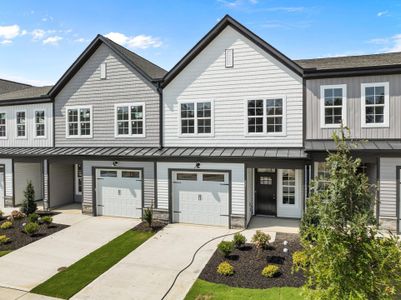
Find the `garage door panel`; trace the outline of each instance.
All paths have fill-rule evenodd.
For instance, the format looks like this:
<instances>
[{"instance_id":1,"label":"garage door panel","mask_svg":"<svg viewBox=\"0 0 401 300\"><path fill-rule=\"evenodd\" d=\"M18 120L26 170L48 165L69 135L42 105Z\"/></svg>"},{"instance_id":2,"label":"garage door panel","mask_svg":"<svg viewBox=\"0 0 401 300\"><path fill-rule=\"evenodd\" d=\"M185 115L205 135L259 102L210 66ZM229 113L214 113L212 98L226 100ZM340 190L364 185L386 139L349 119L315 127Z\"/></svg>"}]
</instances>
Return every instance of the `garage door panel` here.
<instances>
[{"instance_id":1,"label":"garage door panel","mask_svg":"<svg viewBox=\"0 0 401 300\"><path fill-rule=\"evenodd\" d=\"M98 185L96 193L97 197L98 213L100 215L115 216L130 217L134 217L138 218L141 217L142 201L142 188L141 171L137 170L100 170L96 174L101 177L97 178Z\"/></svg>"},{"instance_id":2,"label":"garage door panel","mask_svg":"<svg viewBox=\"0 0 401 300\"><path fill-rule=\"evenodd\" d=\"M213 173L211 174L203 172L176 172L173 176L173 221L178 222L199 224L212 225L228 226L229 198L228 173Z\"/></svg>"}]
</instances>

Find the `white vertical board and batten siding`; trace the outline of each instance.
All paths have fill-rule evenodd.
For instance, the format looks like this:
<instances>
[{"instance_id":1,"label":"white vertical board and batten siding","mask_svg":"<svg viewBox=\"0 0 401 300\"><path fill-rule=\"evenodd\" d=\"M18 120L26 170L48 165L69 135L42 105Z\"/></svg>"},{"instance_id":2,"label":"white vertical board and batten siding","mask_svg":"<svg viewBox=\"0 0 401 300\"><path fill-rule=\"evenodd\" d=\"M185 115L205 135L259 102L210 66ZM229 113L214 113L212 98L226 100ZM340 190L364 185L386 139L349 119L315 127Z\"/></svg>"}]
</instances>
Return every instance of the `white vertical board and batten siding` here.
<instances>
[{"instance_id":1,"label":"white vertical board and batten siding","mask_svg":"<svg viewBox=\"0 0 401 300\"><path fill-rule=\"evenodd\" d=\"M207 170L213 172L210 170L227 171L231 171L231 215L245 215L245 189L244 164L216 163L201 163L200 168L194 168L196 162L186 163L178 162L172 163L168 162L164 163L157 163L157 173L158 177L157 184L157 204L159 209L169 209L169 170L184 169L187 171L200 172Z\"/></svg>"},{"instance_id":2,"label":"white vertical board and batten siding","mask_svg":"<svg viewBox=\"0 0 401 300\"><path fill-rule=\"evenodd\" d=\"M401 158L385 158L381 157L380 160L380 217L389 218L396 218L396 204L398 200L396 196L397 192L396 171L396 167L401 165Z\"/></svg>"},{"instance_id":3,"label":"white vertical board and batten siding","mask_svg":"<svg viewBox=\"0 0 401 300\"><path fill-rule=\"evenodd\" d=\"M102 44L60 92L55 99L55 146L70 146L72 142L76 146L97 146L102 147L106 145L115 146L159 146L159 95L155 87L106 46ZM136 102L145 102L146 108L146 125L145 132L147 137L115 137L115 104L124 103L134 103ZM91 138L76 138L72 137L66 138L66 106L92 105L93 130ZM101 79L101 65L106 62L106 79Z\"/></svg>"},{"instance_id":4,"label":"white vertical board and batten siding","mask_svg":"<svg viewBox=\"0 0 401 300\"><path fill-rule=\"evenodd\" d=\"M365 76L355 77L320 79L307 80L306 85L306 139L312 140L315 139L331 139L332 134L336 129L321 128L320 123L320 108L321 102L320 87L323 85L333 85L346 84L347 88L347 125L350 129L351 138L376 139L397 139L401 138L401 118L399 117L401 110L401 75L395 75ZM364 83L378 83L389 82L389 127L375 128L363 128L361 125L361 85Z\"/></svg>"},{"instance_id":5,"label":"white vertical board and batten siding","mask_svg":"<svg viewBox=\"0 0 401 300\"><path fill-rule=\"evenodd\" d=\"M92 205L93 197L93 181L92 171L93 167L98 168L131 168L129 169L143 168L144 173L142 175L144 182L144 202L146 207L154 206L155 193L154 184L154 162L139 162L119 161L118 166L113 167L113 161L83 161L83 203L88 205Z\"/></svg>"},{"instance_id":6,"label":"white vertical board and batten siding","mask_svg":"<svg viewBox=\"0 0 401 300\"><path fill-rule=\"evenodd\" d=\"M0 159L0 164L5 166L5 175L4 173L5 179L5 198L10 198L14 196L13 193L13 164L12 159Z\"/></svg>"},{"instance_id":7,"label":"white vertical board and batten siding","mask_svg":"<svg viewBox=\"0 0 401 300\"><path fill-rule=\"evenodd\" d=\"M274 147L302 147L302 94L302 78L297 75L231 27L227 27L164 88L163 95L164 140L166 146L237 146L264 147L268 145ZM286 123L286 136L252 135L245 134L245 129L247 125L247 112L245 104L247 100L258 99L276 98L277 97L286 97L287 106ZM183 137L179 135L179 113L178 101L213 100L214 108L214 136L207 136ZM234 49L234 68L225 68L225 49Z\"/></svg>"},{"instance_id":8,"label":"white vertical board and batten siding","mask_svg":"<svg viewBox=\"0 0 401 300\"><path fill-rule=\"evenodd\" d=\"M12 106L0 106L0 113L6 113L6 138L0 136L0 147L53 147L53 114L52 103L42 103L40 104L14 105ZM35 114L38 110L45 110L45 137L36 137ZM16 122L16 113L20 111L26 112L26 137L17 137Z\"/></svg>"}]
</instances>

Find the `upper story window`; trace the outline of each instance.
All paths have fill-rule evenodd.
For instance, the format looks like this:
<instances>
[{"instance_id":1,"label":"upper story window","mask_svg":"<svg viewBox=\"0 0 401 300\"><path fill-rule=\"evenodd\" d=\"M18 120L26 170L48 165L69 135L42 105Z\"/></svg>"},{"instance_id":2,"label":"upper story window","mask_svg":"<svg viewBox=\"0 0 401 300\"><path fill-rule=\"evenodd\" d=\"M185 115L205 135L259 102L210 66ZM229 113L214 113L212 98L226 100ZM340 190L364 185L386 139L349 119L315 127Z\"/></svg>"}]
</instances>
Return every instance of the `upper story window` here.
<instances>
[{"instance_id":1,"label":"upper story window","mask_svg":"<svg viewBox=\"0 0 401 300\"><path fill-rule=\"evenodd\" d=\"M280 135L285 134L285 98L274 98L270 99L247 100L247 133L252 134L257 133L278 134Z\"/></svg>"},{"instance_id":2,"label":"upper story window","mask_svg":"<svg viewBox=\"0 0 401 300\"><path fill-rule=\"evenodd\" d=\"M346 111L347 107L346 102L346 85L331 85L327 86L321 86L321 104L320 108L321 112L321 128L337 128L341 126L341 124L346 125Z\"/></svg>"},{"instance_id":3,"label":"upper story window","mask_svg":"<svg viewBox=\"0 0 401 300\"><path fill-rule=\"evenodd\" d=\"M1 114L0 112L0 138L6 138L7 136L6 118L6 113L2 112Z\"/></svg>"},{"instance_id":4,"label":"upper story window","mask_svg":"<svg viewBox=\"0 0 401 300\"><path fill-rule=\"evenodd\" d=\"M115 118L116 122L115 126L116 130L116 136L122 136L145 137L145 103L133 103L131 104L120 104L116 105L115 110L116 116Z\"/></svg>"},{"instance_id":5,"label":"upper story window","mask_svg":"<svg viewBox=\"0 0 401 300\"><path fill-rule=\"evenodd\" d=\"M38 110L36 111L35 112L35 136L38 137L45 137L45 111L43 110Z\"/></svg>"},{"instance_id":6,"label":"upper story window","mask_svg":"<svg viewBox=\"0 0 401 300\"><path fill-rule=\"evenodd\" d=\"M212 134L212 101L198 101L196 102L190 102L180 103L180 133L183 135L200 134Z\"/></svg>"},{"instance_id":7,"label":"upper story window","mask_svg":"<svg viewBox=\"0 0 401 300\"><path fill-rule=\"evenodd\" d=\"M389 82L383 83L366 83L361 85L361 109L362 127L389 127Z\"/></svg>"},{"instance_id":8,"label":"upper story window","mask_svg":"<svg viewBox=\"0 0 401 300\"><path fill-rule=\"evenodd\" d=\"M67 132L67 137L92 137L92 106L83 106L81 107L66 107L67 114L66 112Z\"/></svg>"},{"instance_id":9,"label":"upper story window","mask_svg":"<svg viewBox=\"0 0 401 300\"><path fill-rule=\"evenodd\" d=\"M16 121L17 137L24 138L26 137L26 111L17 111L16 114Z\"/></svg>"}]
</instances>

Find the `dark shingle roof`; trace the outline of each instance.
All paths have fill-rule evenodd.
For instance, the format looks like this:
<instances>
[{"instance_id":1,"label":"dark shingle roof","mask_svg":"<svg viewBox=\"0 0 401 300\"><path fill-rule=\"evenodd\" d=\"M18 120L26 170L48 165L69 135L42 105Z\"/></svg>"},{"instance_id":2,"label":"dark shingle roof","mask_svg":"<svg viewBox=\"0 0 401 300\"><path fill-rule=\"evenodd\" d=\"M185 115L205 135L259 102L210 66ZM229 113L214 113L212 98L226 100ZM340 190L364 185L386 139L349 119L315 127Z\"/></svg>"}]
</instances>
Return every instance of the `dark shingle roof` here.
<instances>
[{"instance_id":1,"label":"dark shingle roof","mask_svg":"<svg viewBox=\"0 0 401 300\"><path fill-rule=\"evenodd\" d=\"M336 57L332 57L309 59L305 59L295 60L296 63L305 69L328 70L336 69L351 68L363 68L384 66L388 66L401 65L401 52L393 52L395 53L372 54L368 55L348 56Z\"/></svg>"},{"instance_id":2,"label":"dark shingle roof","mask_svg":"<svg viewBox=\"0 0 401 300\"><path fill-rule=\"evenodd\" d=\"M137 66L150 77L155 80L163 78L167 71L151 62L144 58L131 51L126 48L103 36L104 40L105 39L114 47L119 51L125 55L131 62Z\"/></svg>"},{"instance_id":3,"label":"dark shingle roof","mask_svg":"<svg viewBox=\"0 0 401 300\"><path fill-rule=\"evenodd\" d=\"M11 92L27 88L31 87L31 85L21 83L8 80L4 79L0 79L0 94L8 93Z\"/></svg>"},{"instance_id":4,"label":"dark shingle roof","mask_svg":"<svg viewBox=\"0 0 401 300\"><path fill-rule=\"evenodd\" d=\"M2 94L0 94L0 101L9 100L23 99L38 98L47 97L47 94L49 90L50 90L52 86L36 87L34 87L30 86L32 87L24 88L24 89L6 93Z\"/></svg>"}]
</instances>

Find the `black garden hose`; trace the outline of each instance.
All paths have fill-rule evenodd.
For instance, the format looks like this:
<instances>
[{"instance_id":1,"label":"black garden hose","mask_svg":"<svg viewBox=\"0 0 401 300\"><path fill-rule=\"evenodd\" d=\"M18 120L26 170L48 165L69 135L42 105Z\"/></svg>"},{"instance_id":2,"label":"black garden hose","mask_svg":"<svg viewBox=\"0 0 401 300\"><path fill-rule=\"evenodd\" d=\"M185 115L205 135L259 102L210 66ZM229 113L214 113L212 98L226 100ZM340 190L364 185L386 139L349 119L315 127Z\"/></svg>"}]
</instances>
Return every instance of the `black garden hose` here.
<instances>
[{"instance_id":1,"label":"black garden hose","mask_svg":"<svg viewBox=\"0 0 401 300\"><path fill-rule=\"evenodd\" d=\"M211 242L217 239L218 239L239 233L240 233L246 230L247 229L242 229L242 230L235 232L219 236L213 238L207 241L200 246L194 253L191 260L188 265L187 265L177 273L172 283L166 292L161 299L162 300L164 300L174 286L179 276L187 269L192 265L198 252L206 245Z\"/></svg>"}]
</instances>

